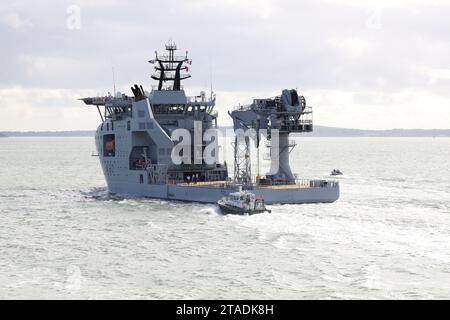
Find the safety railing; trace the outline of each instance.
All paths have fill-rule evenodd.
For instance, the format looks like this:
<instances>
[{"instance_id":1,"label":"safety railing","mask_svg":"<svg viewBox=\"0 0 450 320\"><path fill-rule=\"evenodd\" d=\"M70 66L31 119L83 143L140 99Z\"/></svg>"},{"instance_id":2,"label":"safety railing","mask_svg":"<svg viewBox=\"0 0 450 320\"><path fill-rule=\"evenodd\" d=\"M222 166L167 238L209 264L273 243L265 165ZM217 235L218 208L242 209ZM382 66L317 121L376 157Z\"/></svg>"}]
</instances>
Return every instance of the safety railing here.
<instances>
[{"instance_id":1,"label":"safety railing","mask_svg":"<svg viewBox=\"0 0 450 320\"><path fill-rule=\"evenodd\" d=\"M334 188L339 186L339 182L332 180L318 180L300 179L296 179L296 184L312 188Z\"/></svg>"},{"instance_id":2,"label":"safety railing","mask_svg":"<svg viewBox=\"0 0 450 320\"><path fill-rule=\"evenodd\" d=\"M335 188L339 186L339 182L332 180L321 180L299 179L295 179L295 183L288 184L288 183L280 181L267 181L263 184L259 184L253 183L250 185L255 186L262 186L268 188L272 187L277 188L281 186L291 186L295 188L296 187L311 188Z\"/></svg>"}]
</instances>

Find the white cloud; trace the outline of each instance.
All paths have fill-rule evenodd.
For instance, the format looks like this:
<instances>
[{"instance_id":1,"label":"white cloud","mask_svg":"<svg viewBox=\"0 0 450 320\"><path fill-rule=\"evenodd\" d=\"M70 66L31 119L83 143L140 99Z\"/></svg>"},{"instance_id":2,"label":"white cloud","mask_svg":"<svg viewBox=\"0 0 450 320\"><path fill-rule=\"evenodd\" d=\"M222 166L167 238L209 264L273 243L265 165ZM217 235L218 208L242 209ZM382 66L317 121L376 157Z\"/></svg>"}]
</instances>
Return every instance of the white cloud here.
<instances>
[{"instance_id":1,"label":"white cloud","mask_svg":"<svg viewBox=\"0 0 450 320\"><path fill-rule=\"evenodd\" d=\"M330 3L342 4L351 6L364 7L380 8L393 7L406 7L418 5L434 5L445 4L449 2L448 0L326 0Z\"/></svg>"},{"instance_id":2,"label":"white cloud","mask_svg":"<svg viewBox=\"0 0 450 320\"><path fill-rule=\"evenodd\" d=\"M370 43L363 39L357 36L343 39L330 39L329 42L331 45L343 51L345 55L352 57L359 57L365 54L370 47Z\"/></svg>"},{"instance_id":3,"label":"white cloud","mask_svg":"<svg viewBox=\"0 0 450 320\"><path fill-rule=\"evenodd\" d=\"M10 13L5 13L0 15L0 22L4 24L13 29L24 29L32 27L34 25L29 21L21 18L19 14L18 13L8 12Z\"/></svg>"},{"instance_id":4,"label":"white cloud","mask_svg":"<svg viewBox=\"0 0 450 320\"><path fill-rule=\"evenodd\" d=\"M34 130L38 131L57 130L76 130L83 129L87 130L96 128L98 121L98 115L96 109L84 105L78 98L88 95L94 95L99 94L89 89L69 90L63 89L29 88L13 87L0 89L0 104L2 114L7 115L0 118L0 131L23 131Z\"/></svg>"},{"instance_id":5,"label":"white cloud","mask_svg":"<svg viewBox=\"0 0 450 320\"><path fill-rule=\"evenodd\" d=\"M431 69L430 71L429 69L430 81L431 83L435 83L438 80L443 80L441 79L448 80L450 79L450 69Z\"/></svg>"},{"instance_id":6,"label":"white cloud","mask_svg":"<svg viewBox=\"0 0 450 320\"><path fill-rule=\"evenodd\" d=\"M425 90L406 90L398 92L379 92L367 90L350 92L344 91L311 90L306 95L311 97L310 102L313 106L314 116L316 124L341 127L368 129L384 129L401 128L410 129L419 128L430 129L435 128L448 129L450 117L450 99L444 95L431 93Z\"/></svg>"},{"instance_id":7,"label":"white cloud","mask_svg":"<svg viewBox=\"0 0 450 320\"><path fill-rule=\"evenodd\" d=\"M66 7L74 2L67 0L59 2L41 0L38 6L29 1L21 0L8 5L0 3L0 38L2 42L0 53L0 89L2 108L8 108L9 116L0 121L0 131L7 127L22 130L41 128L95 128L98 119L78 110L86 110L75 97L106 93L112 85L111 66L115 67L118 90L130 94L129 86L134 83L142 84L147 90L153 83L150 79L151 67L146 61L152 58L155 49L160 51L169 38L174 39L182 50L188 50L194 62L191 78L184 84L190 94L209 89L211 60L220 124L230 124L226 111L233 105L250 103L254 97L269 97L280 93L283 87L299 89L315 107L315 124L374 128L399 127L441 127L448 121L450 48L447 31L450 27L450 1L419 1L285 0L244 1L231 0L155 1L137 0L124 4L118 0L102 0L98 2L83 0L75 2L81 9L81 28L75 32L66 29ZM420 104L428 105L426 113Z\"/></svg>"}]
</instances>

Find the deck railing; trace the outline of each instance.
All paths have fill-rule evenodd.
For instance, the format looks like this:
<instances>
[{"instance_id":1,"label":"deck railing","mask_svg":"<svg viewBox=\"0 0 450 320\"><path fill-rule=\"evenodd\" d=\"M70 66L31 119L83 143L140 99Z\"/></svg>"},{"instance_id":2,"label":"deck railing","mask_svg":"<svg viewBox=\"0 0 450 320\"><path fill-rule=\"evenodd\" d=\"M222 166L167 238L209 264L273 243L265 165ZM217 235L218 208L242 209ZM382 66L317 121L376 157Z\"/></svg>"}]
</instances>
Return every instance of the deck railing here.
<instances>
[{"instance_id":1,"label":"deck railing","mask_svg":"<svg viewBox=\"0 0 450 320\"><path fill-rule=\"evenodd\" d=\"M295 179L295 183L292 184L292 186L296 186L295 185L306 188L334 188L339 186L339 182L332 180L320 180L300 179ZM287 185L286 183L282 182L270 182L272 183L265 184L261 184L261 186L268 187L275 187L283 185ZM258 185L253 183L252 183L252 185Z\"/></svg>"},{"instance_id":2,"label":"deck railing","mask_svg":"<svg viewBox=\"0 0 450 320\"><path fill-rule=\"evenodd\" d=\"M312 188L334 188L339 186L339 182L332 180L318 180L300 179L296 179L296 184Z\"/></svg>"},{"instance_id":3,"label":"deck railing","mask_svg":"<svg viewBox=\"0 0 450 320\"><path fill-rule=\"evenodd\" d=\"M300 179L296 179L294 184L279 183L275 182L264 184L251 183L243 184L236 183L231 180L223 181L207 181L189 182L177 180L172 180L168 180L168 184L178 185L183 186L193 186L215 188L221 188L232 189L237 187L235 186L241 186L245 189L252 189L255 187L274 188L278 188L285 185L294 187L297 186L304 188L335 188L339 186L339 182L332 180L318 180Z\"/></svg>"}]
</instances>

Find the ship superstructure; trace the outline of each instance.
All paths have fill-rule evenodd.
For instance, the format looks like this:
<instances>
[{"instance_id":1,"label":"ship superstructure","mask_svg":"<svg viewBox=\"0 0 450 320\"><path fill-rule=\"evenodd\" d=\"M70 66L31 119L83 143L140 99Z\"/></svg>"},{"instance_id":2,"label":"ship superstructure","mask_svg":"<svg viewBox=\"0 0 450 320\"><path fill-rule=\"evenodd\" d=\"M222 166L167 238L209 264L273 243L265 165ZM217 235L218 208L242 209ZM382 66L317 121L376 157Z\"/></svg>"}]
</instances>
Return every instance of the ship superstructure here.
<instances>
[{"instance_id":1,"label":"ship superstructure","mask_svg":"<svg viewBox=\"0 0 450 320\"><path fill-rule=\"evenodd\" d=\"M178 56L176 44L168 43L164 54L157 54L149 62L154 65L155 71L150 77L159 83L147 93L142 86L134 85L131 89L134 96L128 96L119 92L105 97L91 97L82 99L86 104L96 106L102 121L96 132L96 147L109 190L113 193L156 198L215 203L226 194L248 188L265 198L266 203L286 203L331 202L339 198L339 184L333 181L317 180L297 180L289 166L289 151L292 146L288 133L312 131L311 109L307 108L303 97L299 97L296 90L284 90L281 96L269 99L255 99L252 105L239 108L230 113L234 122L234 128L244 130L253 129L257 132L256 139L258 148L260 134L263 129L271 142L271 173L263 177L258 173L255 180L251 174L248 154L249 138L235 141L235 159L233 180L229 176L227 165L218 162L217 147L213 153L213 163L203 157L212 146L217 146L217 136L207 134L217 128L217 113L214 109L216 97L212 91L208 96L203 92L196 96L187 96L181 83L191 76L189 71L191 62L187 54ZM273 136L279 137L275 146Z\"/></svg>"}]
</instances>

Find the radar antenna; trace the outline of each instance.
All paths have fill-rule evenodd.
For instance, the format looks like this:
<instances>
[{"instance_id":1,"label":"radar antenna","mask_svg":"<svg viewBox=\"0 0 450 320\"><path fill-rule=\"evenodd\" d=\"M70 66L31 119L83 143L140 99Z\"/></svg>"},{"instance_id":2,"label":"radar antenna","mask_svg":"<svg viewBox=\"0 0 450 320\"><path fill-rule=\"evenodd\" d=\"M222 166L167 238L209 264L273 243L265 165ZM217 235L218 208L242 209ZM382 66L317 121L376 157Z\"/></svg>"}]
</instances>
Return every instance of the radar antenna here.
<instances>
[{"instance_id":1,"label":"radar antenna","mask_svg":"<svg viewBox=\"0 0 450 320\"><path fill-rule=\"evenodd\" d=\"M172 90L177 91L181 90L181 81L191 77L188 66L193 62L188 57L188 52L184 55L177 55L175 54L177 47L175 43L170 40L165 46L166 54L159 55L157 51L155 53L156 56L154 60L150 60L149 63L155 63L155 73L151 75L151 79L158 80L158 90L163 90L163 83L167 81L173 81L173 85L172 88L167 88L168 90Z\"/></svg>"}]
</instances>

